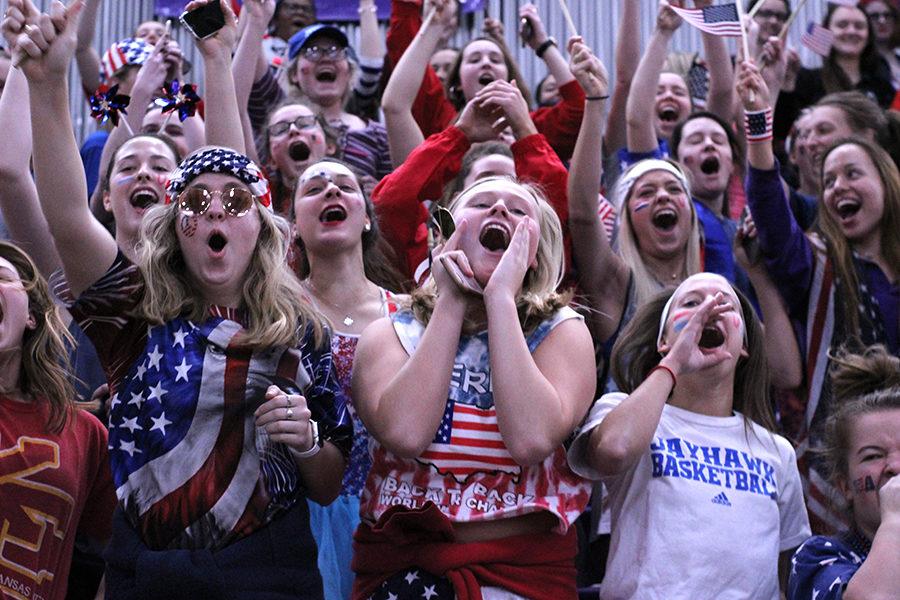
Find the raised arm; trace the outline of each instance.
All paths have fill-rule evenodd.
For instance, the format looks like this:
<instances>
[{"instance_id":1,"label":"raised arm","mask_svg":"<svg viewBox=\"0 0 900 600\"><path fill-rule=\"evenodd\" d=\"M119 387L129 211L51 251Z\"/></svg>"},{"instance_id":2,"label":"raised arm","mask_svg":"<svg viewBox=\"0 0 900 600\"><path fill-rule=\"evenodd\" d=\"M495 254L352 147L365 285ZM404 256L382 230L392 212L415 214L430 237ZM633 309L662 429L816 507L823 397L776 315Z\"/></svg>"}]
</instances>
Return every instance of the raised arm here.
<instances>
[{"instance_id":1,"label":"raised arm","mask_svg":"<svg viewBox=\"0 0 900 600\"><path fill-rule=\"evenodd\" d=\"M539 58L544 62L549 73L555 77L559 88L575 79L569 70L568 65L557 46L553 43L547 46ZM544 25L539 15L537 7L530 2L520 7L519 13L520 19L525 18L531 24L532 35L524 40L535 52L544 45L550 39L546 32Z\"/></svg>"},{"instance_id":2,"label":"raised arm","mask_svg":"<svg viewBox=\"0 0 900 600\"><path fill-rule=\"evenodd\" d=\"M465 256L458 248L459 237L467 225L463 219L440 253L436 251L432 274L438 287L438 294L432 315L418 345L410 356L400 344L389 319L381 319L367 327L360 340L355 358L352 392L354 404L371 435L387 449L398 456L412 458L419 456L430 444L439 426L446 406L453 368L466 308L465 293L453 281L443 266L442 255L456 262L465 274L472 275Z\"/></svg>"},{"instance_id":3,"label":"raised arm","mask_svg":"<svg viewBox=\"0 0 900 600\"><path fill-rule=\"evenodd\" d=\"M640 53L640 8L638 3L631 0L623 0L621 4L621 17L617 32L615 54L615 82L608 114L605 141L608 154L613 154L626 145L626 104L639 61Z\"/></svg>"},{"instance_id":4,"label":"raised arm","mask_svg":"<svg viewBox=\"0 0 900 600\"><path fill-rule=\"evenodd\" d=\"M21 67L29 82L29 102L31 110L35 180L42 208L73 295L77 296L106 272L116 257L118 249L115 241L102 225L92 217L88 206L86 182L69 114L67 74L75 49L78 14L84 5L80 0L73 0L66 9L59 4L52 5L50 15L39 15L30 0L10 0L6 18L11 19L23 14L38 24L19 35L16 54L22 56ZM14 9L19 14L10 15Z\"/></svg>"},{"instance_id":5,"label":"raised arm","mask_svg":"<svg viewBox=\"0 0 900 600\"><path fill-rule=\"evenodd\" d=\"M16 150L0 153L0 209L12 240L19 245L32 257L46 278L62 266L40 206L36 188L30 172L30 163L32 152L31 123L27 81L19 69L11 67L0 101L0 130L8 147Z\"/></svg>"},{"instance_id":6,"label":"raised arm","mask_svg":"<svg viewBox=\"0 0 900 600\"><path fill-rule=\"evenodd\" d=\"M880 515L881 519L872 541L871 550L863 563L847 585L843 596L844 600L855 600L869 598L895 598L900 592L900 571L898 561L900 554L900 479L894 465L894 474L877 492L879 500ZM897 458L884 460L893 460L896 466Z\"/></svg>"},{"instance_id":7,"label":"raised arm","mask_svg":"<svg viewBox=\"0 0 900 600\"><path fill-rule=\"evenodd\" d=\"M187 12L212 2L219 1L225 16L225 25L212 36L203 40L196 40L196 44L204 60L206 120L206 144L227 147L246 154L245 143L236 96L235 84L232 74L232 52L236 38L237 25L235 16L227 0L193 0L184 8Z\"/></svg>"},{"instance_id":8,"label":"raised arm","mask_svg":"<svg viewBox=\"0 0 900 600\"><path fill-rule=\"evenodd\" d=\"M628 268L613 250L602 224L598 210L598 195L601 188L602 168L602 139L604 123L604 100L586 101L584 116L572 159L568 184L569 212L569 227L571 231L573 257L579 276L579 286L587 298L591 311L588 319L594 338L601 343L609 339L617 330L626 300L629 275ZM579 37L570 41L571 70L588 97L606 96L608 85L605 68Z\"/></svg>"},{"instance_id":9,"label":"raised arm","mask_svg":"<svg viewBox=\"0 0 900 600\"><path fill-rule=\"evenodd\" d=\"M729 52L723 37L703 32L701 36L705 58L709 74L709 89L707 97L707 109L727 122L731 120L733 114L734 98L734 72ZM699 8L711 5L713 0L694 0L694 5Z\"/></svg>"},{"instance_id":10,"label":"raised arm","mask_svg":"<svg viewBox=\"0 0 900 600\"><path fill-rule=\"evenodd\" d=\"M519 320L515 300L529 266L530 237L539 233L529 218L519 223L508 246L485 287L484 296L488 325L488 335L494 349L490 354L491 381L499 431L511 456L519 465L531 465L539 463L561 446L586 414L596 388L594 354L589 331L581 319L568 319L557 325L538 346L532 355Z\"/></svg>"},{"instance_id":11,"label":"raised arm","mask_svg":"<svg viewBox=\"0 0 900 600\"><path fill-rule=\"evenodd\" d=\"M766 261L767 270L788 305L791 315L795 317L804 315L813 274L813 252L808 240L797 223L789 206L778 171L770 139L748 144L747 154L749 169L746 185L747 199L757 230L762 254ZM745 112L756 112L771 108L767 87L755 65L745 62L740 65L737 87Z\"/></svg>"},{"instance_id":12,"label":"raised arm","mask_svg":"<svg viewBox=\"0 0 900 600\"><path fill-rule=\"evenodd\" d=\"M381 103L385 116L393 165L400 165L406 158L423 140L423 133L413 115L413 105L426 71L430 69L429 60L436 48L452 16L447 0L440 0L434 5L435 15L426 26L421 28L394 68L383 95Z\"/></svg>"},{"instance_id":13,"label":"raised arm","mask_svg":"<svg viewBox=\"0 0 900 600\"><path fill-rule=\"evenodd\" d=\"M627 147L630 152L637 153L651 152L659 146L654 125L656 116L654 112L655 101L660 75L667 56L669 43L674 33L681 24L681 20L667 4L661 3L657 19L656 26L639 64L628 96L626 114Z\"/></svg>"},{"instance_id":14,"label":"raised arm","mask_svg":"<svg viewBox=\"0 0 900 600\"><path fill-rule=\"evenodd\" d=\"M99 55L93 45L98 14L102 0L85 0L85 5L81 13L77 31L76 62L83 88L91 92L97 89L100 84L100 60Z\"/></svg>"},{"instance_id":15,"label":"raised arm","mask_svg":"<svg viewBox=\"0 0 900 600\"><path fill-rule=\"evenodd\" d=\"M275 0L249 0L244 5L241 13L242 33L233 60L232 71L238 108L246 150L251 154L256 155L256 148L251 121L248 112L248 104L254 82L266 74L268 68L262 52L262 40L275 9ZM255 162L258 157L250 156Z\"/></svg>"},{"instance_id":16,"label":"raised arm","mask_svg":"<svg viewBox=\"0 0 900 600\"><path fill-rule=\"evenodd\" d=\"M385 43L379 27L377 16L377 7L374 0L359 0L359 19L360 41L358 49L359 53L359 73L354 84L354 94L358 102L359 111L367 115L376 115L378 108L378 93L385 62L386 50Z\"/></svg>"}]
</instances>

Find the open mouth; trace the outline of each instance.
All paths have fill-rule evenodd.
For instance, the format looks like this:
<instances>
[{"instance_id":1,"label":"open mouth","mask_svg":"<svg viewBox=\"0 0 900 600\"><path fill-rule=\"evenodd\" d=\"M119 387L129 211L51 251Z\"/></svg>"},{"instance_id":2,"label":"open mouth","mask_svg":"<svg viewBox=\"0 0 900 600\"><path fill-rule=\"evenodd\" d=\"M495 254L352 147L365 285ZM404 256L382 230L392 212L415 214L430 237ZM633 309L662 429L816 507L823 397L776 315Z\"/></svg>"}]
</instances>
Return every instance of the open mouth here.
<instances>
[{"instance_id":1,"label":"open mouth","mask_svg":"<svg viewBox=\"0 0 900 600\"><path fill-rule=\"evenodd\" d=\"M489 84L495 80L495 77L490 73L482 73L479 77L478 82L480 85L485 86Z\"/></svg>"},{"instance_id":2,"label":"open mouth","mask_svg":"<svg viewBox=\"0 0 900 600\"><path fill-rule=\"evenodd\" d=\"M676 108L670 106L666 106L661 109L658 114L660 120L669 123L674 123L677 121L679 114Z\"/></svg>"},{"instance_id":3,"label":"open mouth","mask_svg":"<svg viewBox=\"0 0 900 600\"><path fill-rule=\"evenodd\" d=\"M709 156L701 162L700 167L701 172L707 175L712 175L718 173L720 169L720 162L718 158L714 156Z\"/></svg>"},{"instance_id":4,"label":"open mouth","mask_svg":"<svg viewBox=\"0 0 900 600\"><path fill-rule=\"evenodd\" d=\"M305 161L309 158L311 151L308 145L302 141L292 143L289 147L288 152L291 159L295 161Z\"/></svg>"},{"instance_id":5,"label":"open mouth","mask_svg":"<svg viewBox=\"0 0 900 600\"><path fill-rule=\"evenodd\" d=\"M148 189L139 189L132 193L129 199L132 206L138 208L146 208L159 202L159 197L155 191Z\"/></svg>"},{"instance_id":6,"label":"open mouth","mask_svg":"<svg viewBox=\"0 0 900 600\"><path fill-rule=\"evenodd\" d=\"M335 82L337 75L335 71L326 68L318 71L315 76L317 81L322 82Z\"/></svg>"},{"instance_id":7,"label":"open mouth","mask_svg":"<svg viewBox=\"0 0 900 600\"><path fill-rule=\"evenodd\" d=\"M342 206L336 205L326 207L320 214L319 219L321 223L331 223L346 221L347 215L346 211Z\"/></svg>"},{"instance_id":8,"label":"open mouth","mask_svg":"<svg viewBox=\"0 0 900 600\"><path fill-rule=\"evenodd\" d=\"M835 208L838 215L841 219L846 219L851 217L858 213L861 208L861 204L857 201L852 199L843 199L838 201Z\"/></svg>"},{"instance_id":9,"label":"open mouth","mask_svg":"<svg viewBox=\"0 0 900 600\"><path fill-rule=\"evenodd\" d=\"M699 342L699 347L709 349L716 348L724 344L725 340L724 334L718 329L714 327L708 326L703 329Z\"/></svg>"},{"instance_id":10,"label":"open mouth","mask_svg":"<svg viewBox=\"0 0 900 600\"><path fill-rule=\"evenodd\" d=\"M488 224L482 231L479 237L479 241L483 247L490 251L504 251L509 245L511 238L509 231L504 227L498 224Z\"/></svg>"},{"instance_id":11,"label":"open mouth","mask_svg":"<svg viewBox=\"0 0 900 600\"><path fill-rule=\"evenodd\" d=\"M678 215L674 210L668 209L662 209L653 216L651 222L657 228L664 231L670 231L678 224Z\"/></svg>"},{"instance_id":12,"label":"open mouth","mask_svg":"<svg viewBox=\"0 0 900 600\"><path fill-rule=\"evenodd\" d=\"M215 232L208 238L208 245L215 253L219 253L224 249L228 242L226 237L219 232Z\"/></svg>"}]
</instances>

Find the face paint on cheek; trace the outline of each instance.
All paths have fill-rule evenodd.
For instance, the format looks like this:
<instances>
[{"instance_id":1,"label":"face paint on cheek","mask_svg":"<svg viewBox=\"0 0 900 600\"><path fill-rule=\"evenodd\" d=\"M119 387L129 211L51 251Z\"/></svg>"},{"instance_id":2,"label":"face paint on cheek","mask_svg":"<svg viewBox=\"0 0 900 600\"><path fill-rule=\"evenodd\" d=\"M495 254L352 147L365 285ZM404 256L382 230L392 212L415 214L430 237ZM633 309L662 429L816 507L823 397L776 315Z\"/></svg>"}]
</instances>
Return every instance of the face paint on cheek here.
<instances>
[{"instance_id":1,"label":"face paint on cheek","mask_svg":"<svg viewBox=\"0 0 900 600\"><path fill-rule=\"evenodd\" d=\"M858 493L869 492L877 491L874 481L871 476L866 476L857 479L853 481L853 486L854 492Z\"/></svg>"},{"instance_id":2,"label":"face paint on cheek","mask_svg":"<svg viewBox=\"0 0 900 600\"><path fill-rule=\"evenodd\" d=\"M634 214L645 209L649 207L650 206L650 202L645 201L641 201L636 204L633 210Z\"/></svg>"},{"instance_id":3,"label":"face paint on cheek","mask_svg":"<svg viewBox=\"0 0 900 600\"><path fill-rule=\"evenodd\" d=\"M189 238L194 236L197 230L199 218L195 215L190 216L188 215L182 215L180 223L181 229L184 236Z\"/></svg>"},{"instance_id":4,"label":"face paint on cheek","mask_svg":"<svg viewBox=\"0 0 900 600\"><path fill-rule=\"evenodd\" d=\"M688 323L690 319L691 313L690 311L681 311L674 314L672 318L673 322L672 328L674 333L679 333L685 328Z\"/></svg>"},{"instance_id":5,"label":"face paint on cheek","mask_svg":"<svg viewBox=\"0 0 900 600\"><path fill-rule=\"evenodd\" d=\"M130 185L135 179L135 177L130 175L123 175L113 179L112 184L114 186L120 187Z\"/></svg>"}]
</instances>

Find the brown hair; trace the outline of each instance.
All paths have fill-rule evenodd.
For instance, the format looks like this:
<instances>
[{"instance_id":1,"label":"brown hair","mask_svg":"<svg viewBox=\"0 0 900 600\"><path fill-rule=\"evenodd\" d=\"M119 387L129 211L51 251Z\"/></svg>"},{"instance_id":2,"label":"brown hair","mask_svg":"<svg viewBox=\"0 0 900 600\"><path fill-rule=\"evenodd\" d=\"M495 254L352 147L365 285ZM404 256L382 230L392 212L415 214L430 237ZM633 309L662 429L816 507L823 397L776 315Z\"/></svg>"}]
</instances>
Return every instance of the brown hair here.
<instances>
[{"instance_id":1,"label":"brown hair","mask_svg":"<svg viewBox=\"0 0 900 600\"><path fill-rule=\"evenodd\" d=\"M459 52L448 74L446 84L447 97L458 111L462 110L467 102L460 85L460 70L466 50L472 43L479 41L490 41L501 51L507 70L508 81L513 82L519 89L529 108L532 104L531 94L518 66L506 46L489 37L478 37L467 42Z\"/></svg>"},{"instance_id":2,"label":"brown hair","mask_svg":"<svg viewBox=\"0 0 900 600\"><path fill-rule=\"evenodd\" d=\"M656 345L660 320L665 304L676 290L669 290L659 293L639 308L614 345L611 359L612 365L611 374L620 391L630 394L646 379L652 369L660 363L661 356ZM768 375L762 326L750 302L739 290L734 289L739 300L746 331L748 356L738 362L735 375L733 409L742 413L745 419L756 423L771 431L775 430L774 417L768 395Z\"/></svg>"},{"instance_id":3,"label":"brown hair","mask_svg":"<svg viewBox=\"0 0 900 600\"><path fill-rule=\"evenodd\" d=\"M868 156L875 166L884 189L884 209L880 223L882 257L889 265L900 265L900 238L897 234L900 229L900 172L889 155L878 145L862 138L853 138L839 139L824 152L821 163L820 184L824 190L824 165L829 155L836 149L844 145L852 144L862 149ZM826 240L829 252L834 263L835 273L843 282L843 317L848 326L847 330L853 335L857 334L860 328L858 308L860 301L858 294L859 282L853 260L853 253L850 244L832 215L822 207L818 212L816 228Z\"/></svg>"},{"instance_id":4,"label":"brown hair","mask_svg":"<svg viewBox=\"0 0 900 600\"><path fill-rule=\"evenodd\" d=\"M46 281L40 274L32 259L16 245L6 242L0 242L0 256L10 262L18 273L28 297L28 309L35 322L34 328L24 330L22 342L22 357L19 378L19 385L23 393L31 395L36 401L45 400L49 403L50 410L46 426L48 432L59 433L65 426L72 411L76 394L70 378L71 368L68 358L67 346L74 346L74 340L63 323Z\"/></svg>"},{"instance_id":5,"label":"brown hair","mask_svg":"<svg viewBox=\"0 0 900 600\"><path fill-rule=\"evenodd\" d=\"M894 356L882 345L873 345L860 354L844 353L832 358L831 376L835 403L838 407L829 417L825 423L822 446L817 450L817 454L822 460L826 477L834 485L847 480L849 467L850 437L852 424L862 415L887 410L900 409L900 358Z\"/></svg>"},{"instance_id":6,"label":"brown hair","mask_svg":"<svg viewBox=\"0 0 900 600\"><path fill-rule=\"evenodd\" d=\"M856 9L862 13L866 24L867 36L866 44L859 58L860 73L870 73L874 74L878 72L882 60L876 48L871 24L867 14L860 6L852 6L836 3L828 3L826 13L823 19L823 26L830 29L831 19L838 8ZM827 93L854 90L855 86L837 62L835 50L833 49L823 61L821 73L822 83Z\"/></svg>"},{"instance_id":7,"label":"brown hair","mask_svg":"<svg viewBox=\"0 0 900 600\"><path fill-rule=\"evenodd\" d=\"M494 140L473 144L463 157L460 170L454 178L444 188L444 192L440 201L441 206L448 206L456 195L460 193L465 186L465 180L470 174L474 164L482 158L492 155L501 155L514 160L514 156L509 146L502 142Z\"/></svg>"}]
</instances>

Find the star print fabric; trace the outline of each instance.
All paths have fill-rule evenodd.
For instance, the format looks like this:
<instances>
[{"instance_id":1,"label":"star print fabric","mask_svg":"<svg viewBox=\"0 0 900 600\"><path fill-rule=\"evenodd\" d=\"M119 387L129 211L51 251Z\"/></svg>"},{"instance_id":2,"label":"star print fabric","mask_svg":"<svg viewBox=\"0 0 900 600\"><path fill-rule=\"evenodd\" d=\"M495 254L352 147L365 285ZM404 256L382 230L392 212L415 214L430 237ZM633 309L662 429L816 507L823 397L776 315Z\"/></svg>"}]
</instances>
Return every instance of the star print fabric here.
<instances>
[{"instance_id":1,"label":"star print fabric","mask_svg":"<svg viewBox=\"0 0 900 600\"><path fill-rule=\"evenodd\" d=\"M262 462L256 448L254 414L274 376L290 379L302 390L326 437L338 430L350 430L345 403L334 374L329 347L314 349L310 332L298 347L252 350L239 343L243 315L232 309L215 308L201 324L180 317L157 326L132 316L143 285L139 270L120 254L110 271L77 299L70 311L94 343L111 385L109 432L110 463L117 495L127 517L151 549L219 549L261 527L302 499L302 487L295 462L284 445L275 443ZM349 451L349 434L334 441L346 455Z\"/></svg>"},{"instance_id":2,"label":"star print fabric","mask_svg":"<svg viewBox=\"0 0 900 600\"><path fill-rule=\"evenodd\" d=\"M836 537L816 536L810 538L800 546L792 559L787 598L791 600L840 600L848 583L867 557L869 549L868 541L853 532L848 532Z\"/></svg>"},{"instance_id":3,"label":"star print fabric","mask_svg":"<svg viewBox=\"0 0 900 600\"><path fill-rule=\"evenodd\" d=\"M376 593L371 596L371 600L453 600L456 596L453 587L448 579L440 577L420 569L409 569L398 573L384 581Z\"/></svg>"}]
</instances>

